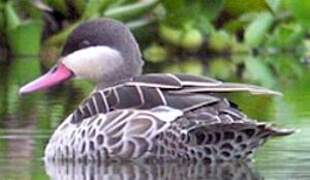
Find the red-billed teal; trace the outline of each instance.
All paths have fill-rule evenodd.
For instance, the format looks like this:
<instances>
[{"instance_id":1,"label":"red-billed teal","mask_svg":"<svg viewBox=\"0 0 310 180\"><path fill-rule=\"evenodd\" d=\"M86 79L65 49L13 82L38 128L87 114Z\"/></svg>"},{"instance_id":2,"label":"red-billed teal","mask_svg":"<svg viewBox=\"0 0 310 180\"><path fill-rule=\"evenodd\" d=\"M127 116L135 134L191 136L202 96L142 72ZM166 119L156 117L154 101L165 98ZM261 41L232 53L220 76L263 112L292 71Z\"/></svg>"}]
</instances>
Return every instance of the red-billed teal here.
<instances>
[{"instance_id":1,"label":"red-billed teal","mask_svg":"<svg viewBox=\"0 0 310 180\"><path fill-rule=\"evenodd\" d=\"M226 83L206 77L200 77L182 74L142 74L143 62L138 44L129 29L122 23L108 19L100 19L80 24L72 33L64 46L59 62L45 75L21 88L19 93L24 94L49 88L72 78L81 78L90 80L96 83L96 89L80 105L73 113L69 115L55 131L50 139L45 151L45 159L90 160L102 161L111 159L116 160L151 159L166 160L202 160L208 162L241 159L249 159L256 149L270 137L288 135L294 131L283 129L279 129L266 124L250 119L225 97L226 93L243 92L258 95L276 95L280 93L257 86L235 83Z\"/></svg>"}]
</instances>

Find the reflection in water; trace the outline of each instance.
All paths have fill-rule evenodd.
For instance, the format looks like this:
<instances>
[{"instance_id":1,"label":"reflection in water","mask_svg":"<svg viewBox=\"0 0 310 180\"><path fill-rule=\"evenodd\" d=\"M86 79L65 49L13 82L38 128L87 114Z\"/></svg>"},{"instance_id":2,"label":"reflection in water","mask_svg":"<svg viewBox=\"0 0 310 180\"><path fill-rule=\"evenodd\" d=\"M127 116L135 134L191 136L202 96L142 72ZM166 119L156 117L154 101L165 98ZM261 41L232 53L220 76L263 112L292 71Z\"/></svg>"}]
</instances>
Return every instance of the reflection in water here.
<instances>
[{"instance_id":1,"label":"reflection in water","mask_svg":"<svg viewBox=\"0 0 310 180\"><path fill-rule=\"evenodd\" d=\"M105 164L93 163L84 163L62 162L57 162L45 161L45 168L48 175L54 180L59 180L63 179L70 180L78 180L83 179L88 180L96 180L100 179L107 180L151 180L156 179L175 180L200 179L223 180L255 180L262 179L254 169L251 163L239 162L225 162L212 165L208 165L200 163L166 163L148 164L127 162L125 163L109 163Z\"/></svg>"}]
</instances>

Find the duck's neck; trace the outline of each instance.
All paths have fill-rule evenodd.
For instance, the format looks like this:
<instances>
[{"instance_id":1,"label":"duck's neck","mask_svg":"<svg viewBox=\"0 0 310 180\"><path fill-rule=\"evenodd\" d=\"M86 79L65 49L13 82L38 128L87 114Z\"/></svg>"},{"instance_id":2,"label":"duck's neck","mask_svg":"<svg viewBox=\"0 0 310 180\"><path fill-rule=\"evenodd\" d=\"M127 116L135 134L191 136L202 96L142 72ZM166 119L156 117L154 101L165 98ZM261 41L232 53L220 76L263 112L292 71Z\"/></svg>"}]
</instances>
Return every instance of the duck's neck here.
<instances>
[{"instance_id":1,"label":"duck's neck","mask_svg":"<svg viewBox=\"0 0 310 180\"><path fill-rule=\"evenodd\" d=\"M135 76L143 74L142 73L142 71L143 63L136 64L135 61L134 63L123 64L119 64L117 68L109 73L104 74L102 79L100 81L96 82L96 88L97 90L104 89L109 87L114 86L131 78ZM136 62L140 62L138 61L137 61Z\"/></svg>"}]
</instances>

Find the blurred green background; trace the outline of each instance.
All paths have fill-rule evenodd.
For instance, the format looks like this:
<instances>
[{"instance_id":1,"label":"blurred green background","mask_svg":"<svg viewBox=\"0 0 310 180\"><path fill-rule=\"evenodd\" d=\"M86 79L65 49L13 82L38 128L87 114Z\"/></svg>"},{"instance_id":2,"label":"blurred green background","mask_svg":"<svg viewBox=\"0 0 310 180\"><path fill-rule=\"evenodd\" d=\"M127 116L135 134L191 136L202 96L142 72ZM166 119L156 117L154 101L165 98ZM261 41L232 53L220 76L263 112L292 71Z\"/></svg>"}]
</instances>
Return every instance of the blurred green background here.
<instances>
[{"instance_id":1,"label":"blurred green background","mask_svg":"<svg viewBox=\"0 0 310 180\"><path fill-rule=\"evenodd\" d=\"M304 0L114 0L0 0L0 178L11 179L47 179L46 174L39 159L43 156L44 147L53 130L80 102L94 87L88 82L76 80L46 92L20 97L17 92L21 86L39 76L54 64L68 35L79 23L101 17L107 17L117 19L127 24L132 30L140 45L145 61L145 72L158 72L185 73L208 76L226 81L244 82L260 85L284 92L284 98L252 97L244 93L230 96L250 118L273 122L282 127L300 128L301 133L267 143L258 154L256 165L266 179L297 179L310 176L309 148L310 138L310 1Z\"/></svg>"},{"instance_id":2,"label":"blurred green background","mask_svg":"<svg viewBox=\"0 0 310 180\"><path fill-rule=\"evenodd\" d=\"M78 0L74 1L68 0L21 0L17 1L9 0L0 0L0 62L10 61L10 57L30 56L40 54L41 60L40 64L45 67L50 67L56 59L69 33L81 22L101 17L109 17L125 22L132 30L140 43L144 57L147 62L146 71L179 72L197 74L207 74L213 77L225 80L236 80L241 79L270 87L276 86L278 81L284 81L288 83L292 79L300 78L309 65L310 45L309 37L310 17L310 2L306 0L197 0L190 1L184 0L91 0ZM238 56L246 56L246 58L238 58ZM290 58L293 54L294 58Z\"/></svg>"}]
</instances>

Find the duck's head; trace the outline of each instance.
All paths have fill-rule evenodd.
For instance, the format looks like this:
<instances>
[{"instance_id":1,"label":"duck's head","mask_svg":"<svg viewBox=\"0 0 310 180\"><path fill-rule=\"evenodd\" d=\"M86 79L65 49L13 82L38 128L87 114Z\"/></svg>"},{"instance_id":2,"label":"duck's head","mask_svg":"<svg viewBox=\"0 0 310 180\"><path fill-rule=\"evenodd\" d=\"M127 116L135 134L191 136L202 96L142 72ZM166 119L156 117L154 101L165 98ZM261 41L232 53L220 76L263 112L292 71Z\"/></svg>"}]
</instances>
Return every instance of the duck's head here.
<instances>
[{"instance_id":1,"label":"duck's head","mask_svg":"<svg viewBox=\"0 0 310 180\"><path fill-rule=\"evenodd\" d=\"M126 79L141 73L143 64L139 47L133 35L125 25L117 21L109 19L101 19L98 20L87 22L80 25L72 32L64 46L61 56L57 64L52 69L42 76L35 80L27 84L20 89L20 94L24 94L47 89L50 87L57 85L74 77L93 81L101 88L108 87L116 83L121 80Z\"/></svg>"}]
</instances>

